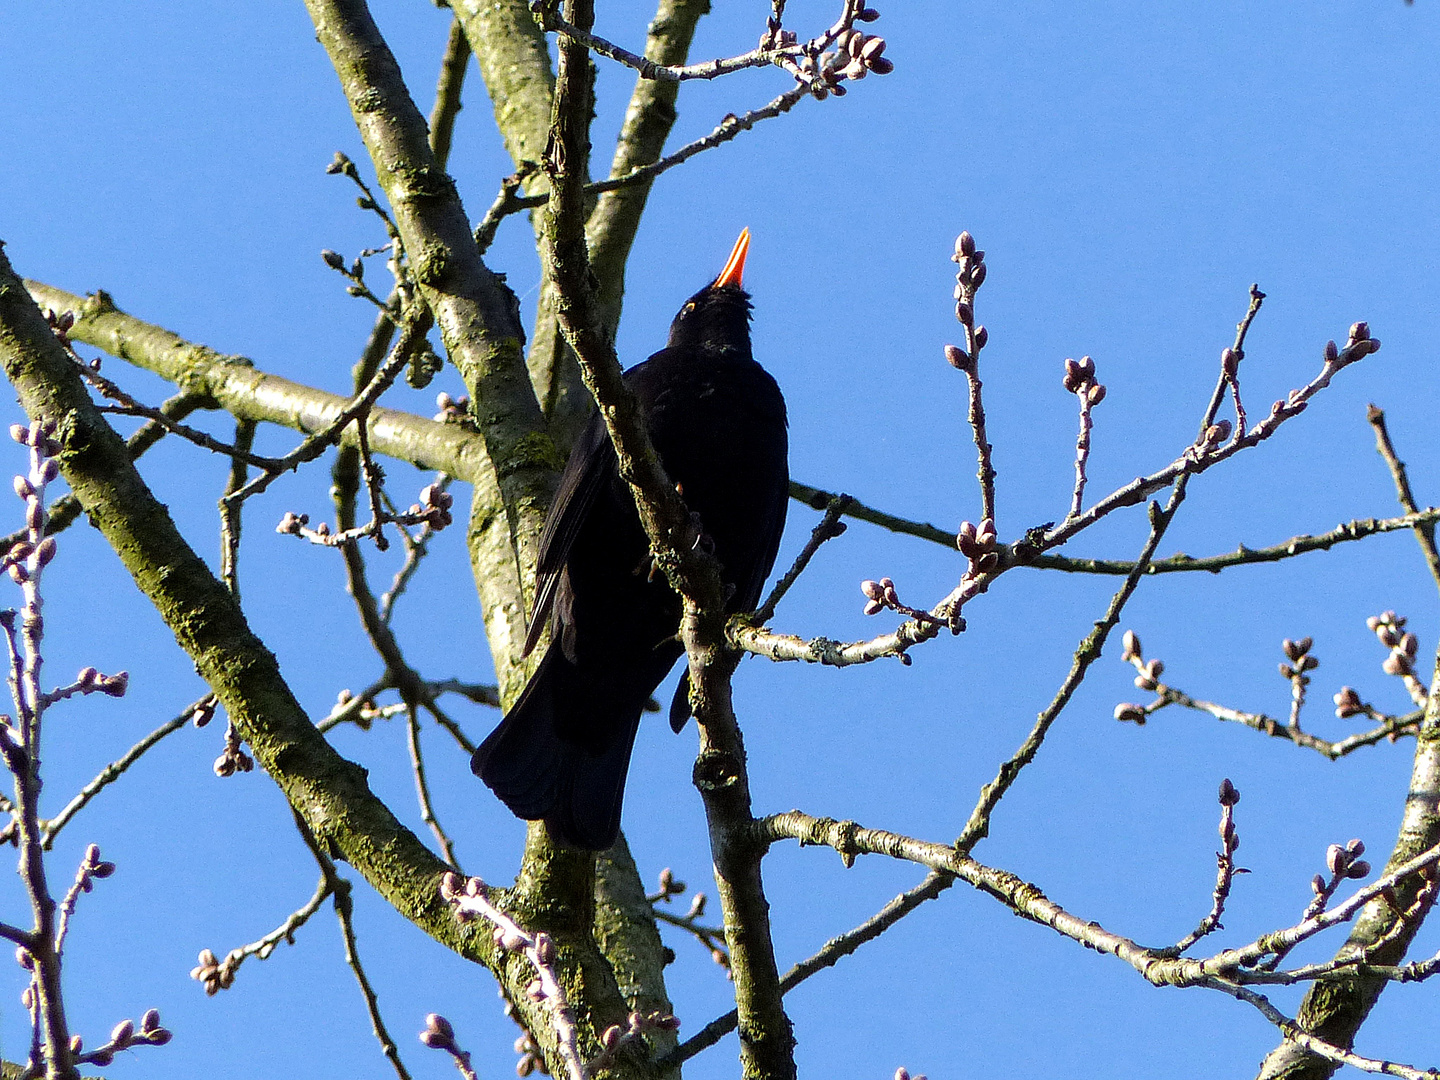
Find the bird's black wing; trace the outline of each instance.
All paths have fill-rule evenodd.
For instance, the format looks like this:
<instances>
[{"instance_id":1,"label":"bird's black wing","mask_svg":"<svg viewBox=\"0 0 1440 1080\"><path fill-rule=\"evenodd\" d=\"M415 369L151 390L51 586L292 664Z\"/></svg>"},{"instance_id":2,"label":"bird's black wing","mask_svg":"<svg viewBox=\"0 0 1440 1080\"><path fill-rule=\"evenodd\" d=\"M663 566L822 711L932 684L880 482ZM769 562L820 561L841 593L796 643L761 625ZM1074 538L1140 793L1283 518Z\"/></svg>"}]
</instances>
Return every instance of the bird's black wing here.
<instances>
[{"instance_id":1,"label":"bird's black wing","mask_svg":"<svg viewBox=\"0 0 1440 1080\"><path fill-rule=\"evenodd\" d=\"M522 655L528 655L537 643L549 619L571 548L597 495L616 470L615 453L601 418L597 414L592 417L573 449L560 479L557 493L550 509L541 535L537 569L537 589L526 640Z\"/></svg>"}]
</instances>

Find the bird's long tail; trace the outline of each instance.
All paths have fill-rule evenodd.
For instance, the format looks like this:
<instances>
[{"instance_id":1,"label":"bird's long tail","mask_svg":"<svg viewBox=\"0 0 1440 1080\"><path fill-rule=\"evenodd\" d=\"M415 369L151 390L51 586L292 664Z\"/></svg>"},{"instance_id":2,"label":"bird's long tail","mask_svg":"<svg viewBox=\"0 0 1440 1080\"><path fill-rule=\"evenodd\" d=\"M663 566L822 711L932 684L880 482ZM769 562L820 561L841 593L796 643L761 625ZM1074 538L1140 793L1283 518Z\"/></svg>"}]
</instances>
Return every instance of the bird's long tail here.
<instances>
[{"instance_id":1,"label":"bird's long tail","mask_svg":"<svg viewBox=\"0 0 1440 1080\"><path fill-rule=\"evenodd\" d=\"M618 837L625 782L639 720L638 716L599 754L562 735L558 725L568 709L593 708L596 703L578 700L567 685L568 664L551 649L517 703L474 753L471 764L474 771L519 818L545 821L553 837L569 845L595 851L610 848Z\"/></svg>"}]
</instances>

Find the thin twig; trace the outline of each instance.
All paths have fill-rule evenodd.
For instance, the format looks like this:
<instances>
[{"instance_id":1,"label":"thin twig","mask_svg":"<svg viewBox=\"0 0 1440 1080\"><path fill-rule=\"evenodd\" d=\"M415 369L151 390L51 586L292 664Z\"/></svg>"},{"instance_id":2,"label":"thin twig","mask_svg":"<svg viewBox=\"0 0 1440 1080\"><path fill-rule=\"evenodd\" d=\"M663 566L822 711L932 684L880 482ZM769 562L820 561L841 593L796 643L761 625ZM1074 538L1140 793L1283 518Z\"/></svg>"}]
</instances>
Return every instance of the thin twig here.
<instances>
[{"instance_id":1,"label":"thin twig","mask_svg":"<svg viewBox=\"0 0 1440 1080\"><path fill-rule=\"evenodd\" d=\"M850 495L840 494L831 499L825 509L824 517L815 526L808 541L790 568L775 585L771 592L754 614L754 621L759 624L767 622L774 616L777 606L807 566L822 544L843 534L847 527L840 520L852 501Z\"/></svg>"},{"instance_id":2,"label":"thin twig","mask_svg":"<svg viewBox=\"0 0 1440 1080\"><path fill-rule=\"evenodd\" d=\"M334 891L334 907L343 935L346 962L350 966L363 996L374 1033L381 1046L382 1052L390 1062L399 1080L412 1080L398 1053L398 1049L385 1024L379 1011L378 998L365 972L359 957L353 925L353 904L351 898L351 882L336 875L333 879Z\"/></svg>"},{"instance_id":3,"label":"thin twig","mask_svg":"<svg viewBox=\"0 0 1440 1080\"><path fill-rule=\"evenodd\" d=\"M397 1045L388 1032L379 1010L378 998L365 972L358 953L353 925L352 885L349 880L339 876L333 861L321 847L303 818L296 812L294 818L298 829L316 861L332 896L334 909L341 928L347 965L351 968L362 994L373 1031L384 1055L391 1064L399 1080L412 1080L399 1055Z\"/></svg>"},{"instance_id":4,"label":"thin twig","mask_svg":"<svg viewBox=\"0 0 1440 1080\"><path fill-rule=\"evenodd\" d=\"M617 190L652 179L704 151L720 146L752 128L759 122L785 114L806 97L812 96L802 85L779 95L763 106L738 115L727 114L710 133L694 140L651 164L635 168L622 175L588 183L582 189L587 196ZM506 199L504 188L482 224L482 229L493 213L499 218L518 211L544 205L550 197L547 193ZM512 193L526 177L517 175ZM493 239L493 227L488 234ZM477 240L481 231L477 227Z\"/></svg>"},{"instance_id":5,"label":"thin twig","mask_svg":"<svg viewBox=\"0 0 1440 1080\"><path fill-rule=\"evenodd\" d=\"M559 16L553 1L539 6L537 16L545 30L557 32L610 59L636 70L642 78L667 81L708 80L749 68L776 65L782 66L803 82L812 93L825 89L824 80L816 75L804 72L797 65L805 59L817 57L853 24L862 5L854 0L846 0L840 18L826 31L807 42L787 45L765 45L736 56L687 65L663 65L633 53Z\"/></svg>"},{"instance_id":6,"label":"thin twig","mask_svg":"<svg viewBox=\"0 0 1440 1080\"><path fill-rule=\"evenodd\" d=\"M223 496L219 502L221 521L221 579L237 600L240 595L238 575L239 549L242 525L242 504L230 502ZM248 476L248 467L244 461L237 457L232 459L224 496L228 496L244 487ZM253 420L240 420L236 423L235 446L247 454L251 450L258 425Z\"/></svg>"},{"instance_id":7,"label":"thin twig","mask_svg":"<svg viewBox=\"0 0 1440 1080\"><path fill-rule=\"evenodd\" d=\"M955 875L933 869L920 884L893 899L874 916L853 929L830 940L816 953L792 967L781 979L782 992L788 992L813 975L832 966L867 942L872 941L926 901L933 899L956 881ZM657 1067L663 1072L677 1067L709 1047L738 1026L738 1012L732 1010L714 1020L671 1052L657 1061Z\"/></svg>"},{"instance_id":8,"label":"thin twig","mask_svg":"<svg viewBox=\"0 0 1440 1080\"><path fill-rule=\"evenodd\" d=\"M452 20L438 78L435 102L429 118L430 143L437 165L442 169L446 167L452 143L455 121L462 107L461 95L472 52L460 18L456 16Z\"/></svg>"},{"instance_id":9,"label":"thin twig","mask_svg":"<svg viewBox=\"0 0 1440 1080\"><path fill-rule=\"evenodd\" d=\"M1167 706L1177 705L1207 714L1222 721L1242 724L1265 735L1289 741L1300 747L1311 749L1332 760L1336 760L1360 748L1375 745L1382 741L1416 735L1424 716L1423 709L1397 716L1387 716L1374 728L1332 741L1311 734L1262 713L1249 713L1212 702L1194 698L1170 685L1157 683L1155 688L1156 700L1139 708L1145 719Z\"/></svg>"},{"instance_id":10,"label":"thin twig","mask_svg":"<svg viewBox=\"0 0 1440 1080\"><path fill-rule=\"evenodd\" d=\"M1366 1072L1402 1077L1408 1080L1436 1080L1440 1073L1433 1069L1423 1070L1390 1061L1368 1058L1329 1043L1302 1029L1297 1022L1279 1011L1264 995L1226 980L1212 977L1199 985L1219 990L1253 1006L1282 1032L1286 1040L1293 1042L1315 1055L1340 1065L1348 1065Z\"/></svg>"},{"instance_id":11,"label":"thin twig","mask_svg":"<svg viewBox=\"0 0 1440 1080\"><path fill-rule=\"evenodd\" d=\"M1221 784L1220 799L1222 810L1219 830L1222 841L1221 851L1216 853L1217 867L1216 883L1212 895L1212 908L1193 931L1172 947L1162 952L1167 955L1180 956L1204 937L1223 927L1221 921L1235 874L1248 872L1235 866L1234 855L1239 845L1238 834L1234 827L1234 806L1239 800L1239 793L1228 778Z\"/></svg>"},{"instance_id":12,"label":"thin twig","mask_svg":"<svg viewBox=\"0 0 1440 1080\"><path fill-rule=\"evenodd\" d=\"M387 359L363 391L354 397L331 422L284 456L262 466L266 470L236 491L224 497L231 502L241 502L263 491L282 474L318 457L330 445L338 439L343 429L353 422L366 423L370 409L408 363L411 350L429 330L429 315L425 313L411 315L402 320L401 333Z\"/></svg>"},{"instance_id":13,"label":"thin twig","mask_svg":"<svg viewBox=\"0 0 1440 1080\"><path fill-rule=\"evenodd\" d=\"M413 537L402 528L402 541L406 549L406 556L404 562L393 578L391 586L379 599L379 610L381 621L388 625L396 602L408 587L429 549L429 542L437 531L431 522L426 521L417 536ZM442 492L447 491L454 479L442 473L437 475L431 486Z\"/></svg>"},{"instance_id":14,"label":"thin twig","mask_svg":"<svg viewBox=\"0 0 1440 1080\"><path fill-rule=\"evenodd\" d=\"M280 943L294 944L294 933L309 920L331 894L330 881L322 875L310 900L286 918L278 927L256 940L231 950L221 961L209 949L202 951L197 967L191 971L191 977L202 983L207 994L212 995L232 985L237 971L249 957L253 956L262 961L268 959Z\"/></svg>"},{"instance_id":15,"label":"thin twig","mask_svg":"<svg viewBox=\"0 0 1440 1080\"><path fill-rule=\"evenodd\" d=\"M99 406L99 410L106 413L142 417L161 426L169 433L176 435L201 447L260 468L268 468L277 464L276 460L255 455L236 446L216 439L204 432L173 420L161 409L144 405L84 361L73 349L68 349L82 376L104 396L120 402L120 406Z\"/></svg>"},{"instance_id":16,"label":"thin twig","mask_svg":"<svg viewBox=\"0 0 1440 1080\"><path fill-rule=\"evenodd\" d=\"M48 851L53 845L54 839L70 820L107 786L114 782L149 750L163 739L181 728L195 716L198 709L208 699L207 695L141 739L120 758L106 766L73 797L60 812L43 824L41 837L43 847Z\"/></svg>"},{"instance_id":17,"label":"thin twig","mask_svg":"<svg viewBox=\"0 0 1440 1080\"><path fill-rule=\"evenodd\" d=\"M1180 572L1202 572L1217 573L1230 567L1279 561L1312 552L1328 550L1338 544L1365 539L1375 535L1415 528L1420 525L1440 521L1440 508L1428 508L1415 514L1383 519L1355 519L1320 535L1301 534L1276 545L1254 549L1242 545L1234 552L1197 558L1182 554L1154 561L1145 570L1150 575ZM1131 561L1082 558L1045 554L1023 563L1027 566L1069 572L1114 575L1128 574L1135 566Z\"/></svg>"},{"instance_id":18,"label":"thin twig","mask_svg":"<svg viewBox=\"0 0 1440 1080\"><path fill-rule=\"evenodd\" d=\"M1419 514L1418 507L1411 490L1405 466L1396 453L1388 431L1383 410L1371 403L1367 408L1367 420L1375 431L1377 449L1389 468L1395 483L1399 502L1409 515ZM1416 536L1433 578L1440 586L1440 552L1437 548L1435 535L1436 527L1433 519L1414 526Z\"/></svg>"},{"instance_id":19,"label":"thin twig","mask_svg":"<svg viewBox=\"0 0 1440 1080\"><path fill-rule=\"evenodd\" d=\"M457 871L461 870L451 841L435 815L428 785L420 741L420 724L416 708L412 705L407 707L407 741L422 819L429 827L436 838L446 862Z\"/></svg>"}]
</instances>

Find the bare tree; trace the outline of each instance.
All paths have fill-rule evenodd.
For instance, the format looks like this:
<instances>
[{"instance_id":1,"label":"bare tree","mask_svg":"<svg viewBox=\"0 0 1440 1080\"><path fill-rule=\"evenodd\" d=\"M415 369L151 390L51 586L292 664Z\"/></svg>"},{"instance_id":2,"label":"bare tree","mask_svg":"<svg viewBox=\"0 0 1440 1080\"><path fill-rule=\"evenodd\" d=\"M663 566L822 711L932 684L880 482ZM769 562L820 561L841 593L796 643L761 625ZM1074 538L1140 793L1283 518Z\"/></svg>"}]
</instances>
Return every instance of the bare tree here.
<instances>
[{"instance_id":1,"label":"bare tree","mask_svg":"<svg viewBox=\"0 0 1440 1080\"><path fill-rule=\"evenodd\" d=\"M306 0L370 158L364 165L338 153L329 171L353 187L385 239L354 258L324 253L352 296L376 308L348 398L286 380L124 313L105 292L82 296L20 277L0 255L0 359L32 423L14 432L33 460L18 484L27 527L9 538L4 567L24 591L21 618L7 621L17 713L0 731L0 752L17 782L9 829L33 907L33 929L0 924L29 972L33 1041L19 1076L71 1077L131 1046L169 1041L153 1011L90 1052L68 1030L59 971L66 926L80 895L113 869L92 846L69 893L57 902L46 884L44 853L56 832L163 737L225 713L220 776L262 769L282 792L319 873L314 895L273 931L220 957L206 949L193 974L210 994L229 988L246 959L267 957L330 901L379 1044L399 1077L410 1075L359 957L343 863L440 946L491 970L521 1031L520 1069L567 1076L666 1077L734 1030L746 1078L789 1078L797 1071L785 993L868 944L959 881L1071 942L1124 962L1151 985L1215 990L1257 1010L1278 1034L1263 1077L1327 1076L1341 1065L1410 1078L1436 1074L1352 1049L1380 990L1440 971L1440 957L1404 963L1435 895L1440 848L1435 732L1440 725L1440 683L1427 680L1403 617L1388 611L1371 623L1415 709L1389 714L1347 687L1334 697L1338 716L1368 718L1367 731L1330 741L1300 723L1315 659L1310 638L1283 643L1292 708L1284 719L1200 700L1161 680L1166 668L1125 631L1121 650L1151 701L1119 704L1114 718L1143 726L1162 708L1191 708L1335 759L1384 741L1415 737L1415 766L1398 841L1376 872L1358 841L1330 846L1301 917L1276 916L1271 933L1201 956L1222 918L1236 876L1240 793L1228 779L1219 784L1220 843L1211 911L1178 943L1148 947L1048 898L1039 883L975 857L997 810L1123 621L1125 606L1145 578L1280 560L1398 530L1412 530L1439 584L1434 510L1417 504L1377 408L1369 415L1404 513L1226 555L1160 558L1157 553L1195 477L1250 451L1301 416L1345 371L1381 348L1364 321L1317 340L1317 359L1285 398L1250 415L1240 391L1248 335L1266 296L1253 286L1191 439L1165 463L1097 497L1088 480L1093 414L1107 396L1092 358L1066 360L1059 381L1076 400L1078 422L1069 505L1002 540L983 389L985 253L965 230L954 241L956 338L933 349L964 377L979 485L979 520L940 530L799 482L791 494L822 517L757 612L727 618L720 571L650 443L615 350L629 252L653 182L667 171L813 99L832 102L893 68L864 0L839 0L831 23L792 29L776 0L753 48L696 64L688 54L704 0L662 0L646 42L630 50L599 35L592 0L455 0L434 111L426 121L363 0ZM668 869L649 894L624 842L598 856L554 845L539 822L529 828L519 878L507 888L466 875L430 797L419 731L433 721L468 755L474 741L446 710L447 694L500 709L517 699L532 666L523 654L540 532L565 454L597 404L660 569L684 604L680 626L699 738L694 780L705 809L719 912L712 926L701 903L677 916L668 904L685 889ZM1114 577L1119 584L1026 737L995 769L958 836L929 840L826 816L828 807L756 814L730 682L742 657L845 667L911 656L965 629L968 605L1022 567ZM61 532L83 512L96 525L211 689L143 740L46 821L37 813L42 713L72 694L123 694L124 677L83 670L73 684L45 693L39 680L39 582ZM282 476L333 458L334 525L314 507L286 511L278 531L332 550L384 675L321 718L308 714L244 614L239 567L242 509ZM958 549L960 570L943 594L917 599L888 577L860 582L864 611L888 627L853 642L772 630L787 591L848 517ZM768 852L788 840L831 848L846 862L876 854L924 868L919 883L785 972L777 961L762 871ZM496 686L429 678L411 660L389 617L437 534L452 524L462 486L470 488L467 545L496 673ZM163 438L227 457L231 474L220 504L223 562L213 574L143 479L136 460ZM421 820L432 835L416 836L326 736L391 714L405 719ZM445 169L466 71L474 56L516 171L466 205ZM665 984L662 922L693 938L730 972L735 1007L681 1040ZM679 84L779 66L794 85L759 108L726 115L709 134L666 155ZM486 260L504 220L528 209L544 274L535 325L526 332L515 293ZM637 82L604 180L591 167L595 62L633 67ZM1122 513L1146 514L1146 538L1131 558L1098 561L1059 553L1074 537ZM435 420L381 405L396 380L424 387L447 360L465 381L466 398L441 395ZM98 349L174 384L176 395L158 406L142 402L81 348ZM464 1032L432 1013L420 1039L474 1077ZM402 570L379 596L368 575L366 552L395 543L407 552ZM381 456L435 473L412 499L387 485ZM1285 965L1300 944L1349 926L1327 962ZM298 431L304 437L283 455L256 452L260 424ZM1288 1015L1269 997L1273 984L1310 986L1297 1016ZM229 414L235 433L223 439L186 422L200 410ZM116 416L143 421L125 441L111 424ZM46 503L57 468L72 493Z\"/></svg>"}]
</instances>

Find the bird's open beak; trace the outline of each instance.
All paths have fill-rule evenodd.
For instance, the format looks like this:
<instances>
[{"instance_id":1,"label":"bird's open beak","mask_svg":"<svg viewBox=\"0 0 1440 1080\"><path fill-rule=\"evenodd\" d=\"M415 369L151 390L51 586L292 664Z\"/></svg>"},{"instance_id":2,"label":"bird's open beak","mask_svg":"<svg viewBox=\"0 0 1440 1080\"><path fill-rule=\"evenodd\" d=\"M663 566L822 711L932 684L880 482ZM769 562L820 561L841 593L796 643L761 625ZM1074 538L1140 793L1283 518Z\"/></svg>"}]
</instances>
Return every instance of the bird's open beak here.
<instances>
[{"instance_id":1,"label":"bird's open beak","mask_svg":"<svg viewBox=\"0 0 1440 1080\"><path fill-rule=\"evenodd\" d=\"M750 233L747 226L742 231L723 270L711 286L717 288L727 285L742 286L742 277L750 240Z\"/></svg>"}]
</instances>

